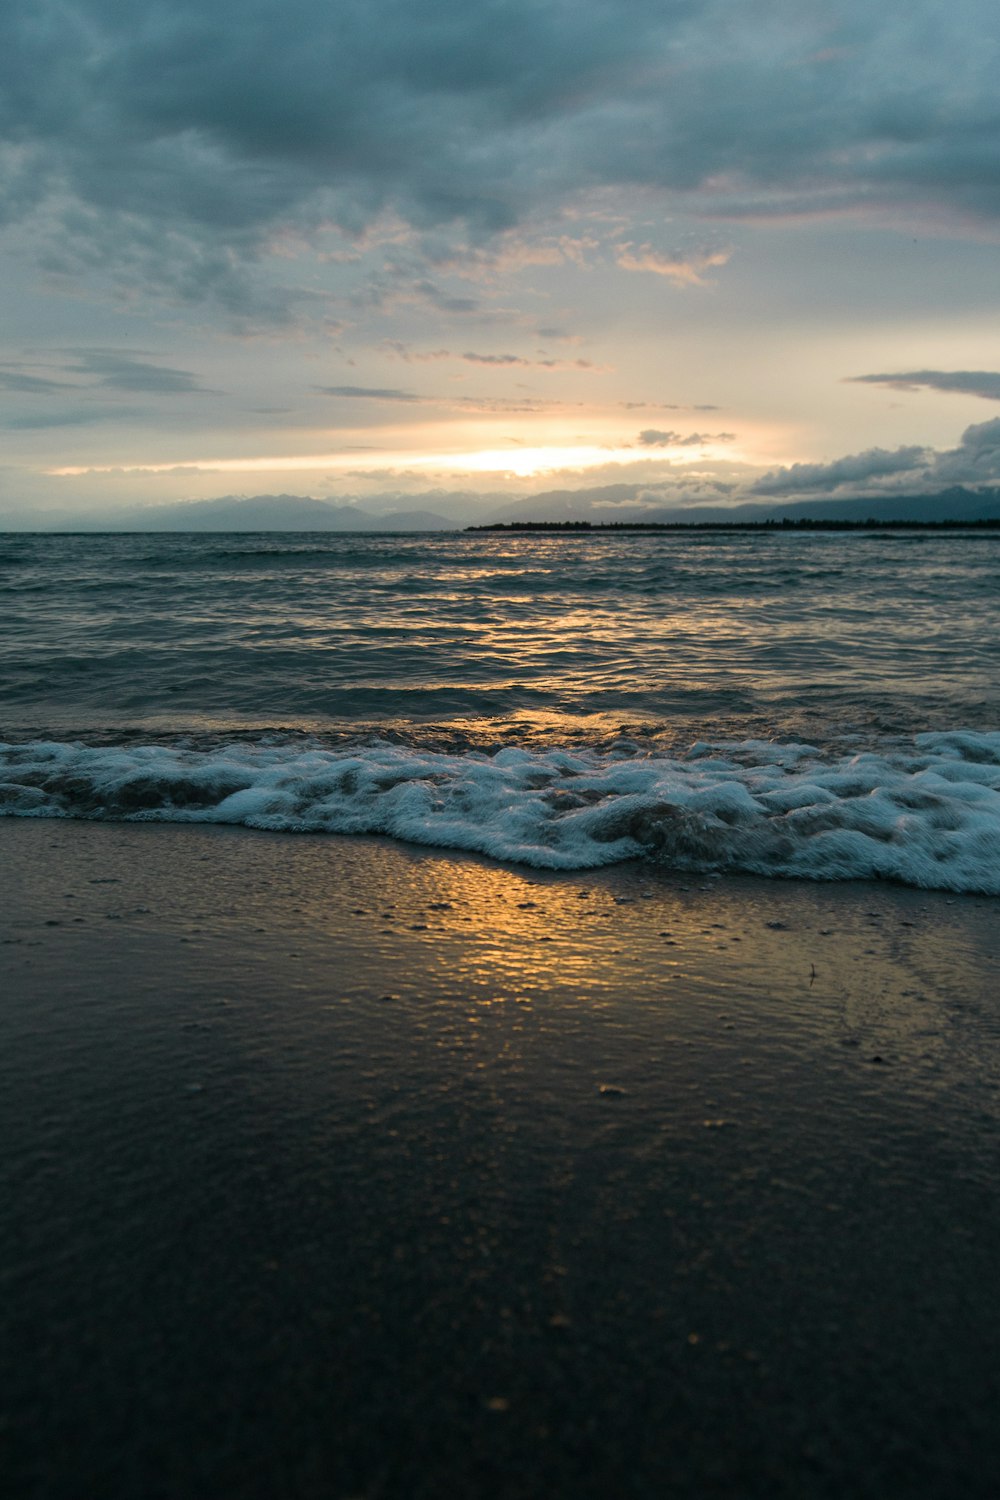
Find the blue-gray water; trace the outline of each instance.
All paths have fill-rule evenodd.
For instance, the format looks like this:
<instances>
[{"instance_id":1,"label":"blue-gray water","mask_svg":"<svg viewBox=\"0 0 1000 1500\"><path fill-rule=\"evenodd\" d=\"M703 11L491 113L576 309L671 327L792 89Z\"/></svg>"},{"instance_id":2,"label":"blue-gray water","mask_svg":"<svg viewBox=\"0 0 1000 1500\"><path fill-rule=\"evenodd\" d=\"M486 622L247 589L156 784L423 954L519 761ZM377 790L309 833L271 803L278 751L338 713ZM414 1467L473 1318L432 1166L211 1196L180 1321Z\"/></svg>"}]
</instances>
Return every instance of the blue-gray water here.
<instances>
[{"instance_id":1,"label":"blue-gray water","mask_svg":"<svg viewBox=\"0 0 1000 1500\"><path fill-rule=\"evenodd\" d=\"M1000 537L979 533L751 533L719 534L202 535L8 536L0 538L0 809L14 814L211 819L275 827L380 832L569 869L643 855L687 866L823 876L873 875L959 889L1000 889Z\"/></svg>"}]
</instances>

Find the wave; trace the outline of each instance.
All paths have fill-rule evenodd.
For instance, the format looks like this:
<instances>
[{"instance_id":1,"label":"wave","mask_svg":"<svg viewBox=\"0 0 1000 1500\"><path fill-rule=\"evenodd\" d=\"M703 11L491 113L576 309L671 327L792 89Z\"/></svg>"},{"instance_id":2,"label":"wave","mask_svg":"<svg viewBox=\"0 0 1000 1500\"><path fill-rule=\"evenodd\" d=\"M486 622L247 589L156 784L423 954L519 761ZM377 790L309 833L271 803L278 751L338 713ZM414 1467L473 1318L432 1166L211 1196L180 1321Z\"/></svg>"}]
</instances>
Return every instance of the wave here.
<instances>
[{"instance_id":1,"label":"wave","mask_svg":"<svg viewBox=\"0 0 1000 1500\"><path fill-rule=\"evenodd\" d=\"M642 858L685 871L734 871L817 880L881 879L929 889L1000 894L1000 733L960 731L920 734L904 750L826 755L813 746L750 739L728 744L698 742L682 755L621 749L515 749L457 754L382 741L338 747L237 741L199 750L178 744L0 743L0 815L216 823L304 833L382 834L433 847L473 851L538 868L576 870Z\"/></svg>"}]
</instances>

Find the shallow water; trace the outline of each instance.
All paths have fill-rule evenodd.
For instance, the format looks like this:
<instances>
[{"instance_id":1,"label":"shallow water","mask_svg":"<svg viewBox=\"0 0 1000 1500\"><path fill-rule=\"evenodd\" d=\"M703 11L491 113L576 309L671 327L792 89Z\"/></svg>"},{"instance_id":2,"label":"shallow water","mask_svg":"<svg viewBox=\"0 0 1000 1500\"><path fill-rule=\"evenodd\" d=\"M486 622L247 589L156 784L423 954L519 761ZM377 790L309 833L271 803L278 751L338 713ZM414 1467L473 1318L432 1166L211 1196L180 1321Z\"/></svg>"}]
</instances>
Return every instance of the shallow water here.
<instances>
[{"instance_id":1,"label":"shallow water","mask_svg":"<svg viewBox=\"0 0 1000 1500\"><path fill-rule=\"evenodd\" d=\"M385 833L562 869L643 856L689 867L833 878L878 877L959 890L1000 891L1000 537L973 533L325 536L321 535L4 536L0 541L0 783L0 809L15 814L242 822L261 827Z\"/></svg>"}]
</instances>

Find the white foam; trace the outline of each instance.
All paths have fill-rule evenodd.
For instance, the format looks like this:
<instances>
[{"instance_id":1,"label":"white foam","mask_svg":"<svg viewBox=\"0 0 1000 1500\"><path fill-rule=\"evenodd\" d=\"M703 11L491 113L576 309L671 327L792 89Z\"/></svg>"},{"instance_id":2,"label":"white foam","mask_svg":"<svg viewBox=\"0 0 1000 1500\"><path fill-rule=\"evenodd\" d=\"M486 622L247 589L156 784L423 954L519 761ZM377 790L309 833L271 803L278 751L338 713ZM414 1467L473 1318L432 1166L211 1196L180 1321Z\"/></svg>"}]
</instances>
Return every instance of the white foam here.
<instances>
[{"instance_id":1,"label":"white foam","mask_svg":"<svg viewBox=\"0 0 1000 1500\"><path fill-rule=\"evenodd\" d=\"M726 745L698 743L683 757L561 750L450 754L384 743L335 750L239 743L205 751L166 745L92 747L74 743L0 744L0 811L9 815L230 823L275 830L388 835L435 847L469 850L542 868L576 870L645 856L688 870L728 870L823 880L879 878L927 888L1000 894L1000 734L959 731L918 735L910 751L825 757L813 746L750 740Z\"/></svg>"}]
</instances>

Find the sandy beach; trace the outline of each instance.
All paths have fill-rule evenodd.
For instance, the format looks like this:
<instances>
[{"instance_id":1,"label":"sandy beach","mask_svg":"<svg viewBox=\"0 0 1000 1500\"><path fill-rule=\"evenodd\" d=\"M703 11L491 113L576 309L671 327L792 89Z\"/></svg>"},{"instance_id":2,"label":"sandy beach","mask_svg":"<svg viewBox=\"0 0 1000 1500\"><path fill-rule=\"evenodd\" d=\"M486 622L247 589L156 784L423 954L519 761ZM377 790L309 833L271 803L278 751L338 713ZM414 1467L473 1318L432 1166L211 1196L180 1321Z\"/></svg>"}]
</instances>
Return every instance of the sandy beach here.
<instances>
[{"instance_id":1,"label":"sandy beach","mask_svg":"<svg viewBox=\"0 0 1000 1500\"><path fill-rule=\"evenodd\" d=\"M556 876L376 840L263 834L230 828L6 819L0 825L4 878L0 1063L4 1494L43 1500L260 1497L265 1500L592 1497L992 1497L1000 1480L1000 1207L995 1190L1000 1087L996 901L869 885L680 877L637 866Z\"/></svg>"}]
</instances>

